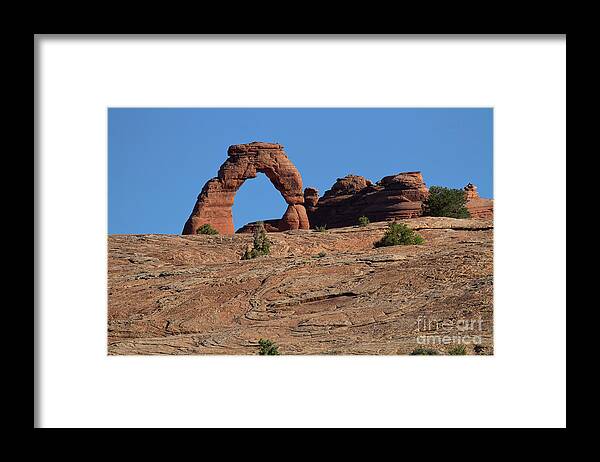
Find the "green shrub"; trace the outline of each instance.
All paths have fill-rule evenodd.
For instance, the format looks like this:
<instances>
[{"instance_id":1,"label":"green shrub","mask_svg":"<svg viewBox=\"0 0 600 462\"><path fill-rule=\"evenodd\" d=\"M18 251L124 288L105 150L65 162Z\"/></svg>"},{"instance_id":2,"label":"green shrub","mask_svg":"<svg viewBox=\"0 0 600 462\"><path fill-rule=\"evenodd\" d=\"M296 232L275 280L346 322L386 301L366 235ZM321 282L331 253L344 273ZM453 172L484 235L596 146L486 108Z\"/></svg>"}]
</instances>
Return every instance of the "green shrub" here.
<instances>
[{"instance_id":1,"label":"green shrub","mask_svg":"<svg viewBox=\"0 0 600 462\"><path fill-rule=\"evenodd\" d=\"M255 258L261 256L268 255L270 252L270 246L271 244L266 234L263 222L257 222L256 226L254 230L253 242L253 246L251 249L247 249L242 256L242 260L246 260Z\"/></svg>"},{"instance_id":2,"label":"green shrub","mask_svg":"<svg viewBox=\"0 0 600 462\"><path fill-rule=\"evenodd\" d=\"M484 354L485 350L485 348L483 345L477 344L475 344L473 350L474 348L474 352L479 355Z\"/></svg>"},{"instance_id":3,"label":"green shrub","mask_svg":"<svg viewBox=\"0 0 600 462\"><path fill-rule=\"evenodd\" d=\"M204 224L196 230L196 234L214 235L219 234L217 230L213 228L210 224Z\"/></svg>"},{"instance_id":4,"label":"green shrub","mask_svg":"<svg viewBox=\"0 0 600 462\"><path fill-rule=\"evenodd\" d=\"M398 223L394 222L389 224L388 228L382 238L375 243L375 247L379 247L399 245L416 245L423 244L424 240L420 235L403 223Z\"/></svg>"},{"instance_id":5,"label":"green shrub","mask_svg":"<svg viewBox=\"0 0 600 462\"><path fill-rule=\"evenodd\" d=\"M324 355L343 355L344 353L342 351L336 350L332 350L321 353Z\"/></svg>"},{"instance_id":6,"label":"green shrub","mask_svg":"<svg viewBox=\"0 0 600 462\"><path fill-rule=\"evenodd\" d=\"M457 345L449 350L448 353L450 355L466 355L466 346L461 344L462 345Z\"/></svg>"},{"instance_id":7,"label":"green shrub","mask_svg":"<svg viewBox=\"0 0 600 462\"><path fill-rule=\"evenodd\" d=\"M315 226L315 231L320 232L324 232L328 229L326 229L326 225L322 225L324 226Z\"/></svg>"},{"instance_id":8,"label":"green shrub","mask_svg":"<svg viewBox=\"0 0 600 462\"><path fill-rule=\"evenodd\" d=\"M259 342L259 350L258 354L261 355L279 355L278 347L276 344L269 340L265 339L260 339Z\"/></svg>"},{"instance_id":9,"label":"green shrub","mask_svg":"<svg viewBox=\"0 0 600 462\"><path fill-rule=\"evenodd\" d=\"M412 355L439 355L438 351L434 349L428 348L418 347L420 348L416 348L409 354Z\"/></svg>"},{"instance_id":10,"label":"green shrub","mask_svg":"<svg viewBox=\"0 0 600 462\"><path fill-rule=\"evenodd\" d=\"M368 225L370 222L369 218L365 216L362 216L358 218L358 224L360 227L364 227Z\"/></svg>"},{"instance_id":11,"label":"green shrub","mask_svg":"<svg viewBox=\"0 0 600 462\"><path fill-rule=\"evenodd\" d=\"M424 214L430 216L458 218L469 218L470 215L466 207L466 192L461 189L455 189L438 186L432 186L429 190L429 196L424 205Z\"/></svg>"}]
</instances>

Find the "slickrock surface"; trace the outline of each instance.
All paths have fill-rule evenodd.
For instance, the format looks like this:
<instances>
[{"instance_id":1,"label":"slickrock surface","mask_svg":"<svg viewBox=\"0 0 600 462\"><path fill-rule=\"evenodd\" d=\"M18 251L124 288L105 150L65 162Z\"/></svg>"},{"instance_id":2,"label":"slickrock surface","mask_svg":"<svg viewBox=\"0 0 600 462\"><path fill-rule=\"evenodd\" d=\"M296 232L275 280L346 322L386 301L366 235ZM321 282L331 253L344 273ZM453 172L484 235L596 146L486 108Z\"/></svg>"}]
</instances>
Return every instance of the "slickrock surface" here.
<instances>
[{"instance_id":1,"label":"slickrock surface","mask_svg":"<svg viewBox=\"0 0 600 462\"><path fill-rule=\"evenodd\" d=\"M213 178L206 183L198 197L192 212L185 224L182 233L186 235L194 235L203 224L209 224L223 234L234 234L234 228L232 214L232 208L235 195L245 180L256 177L258 172L262 172L270 179L274 186L282 195L288 206L284 215L278 223L279 231L310 228L304 204L303 188L301 175L283 150L283 146L279 144L260 142L253 142L248 144L233 145L228 148L228 159L221 165L217 177Z\"/></svg>"},{"instance_id":2,"label":"slickrock surface","mask_svg":"<svg viewBox=\"0 0 600 462\"><path fill-rule=\"evenodd\" d=\"M403 220L426 239L423 245L373 248L373 243L383 235L387 223L373 223L364 228L350 227L321 232L304 230L270 233L271 255L241 262L240 256L252 239L252 234L237 234L232 236L186 235L109 235L108 240L108 352L112 355L137 354L257 354L259 338L274 340L282 354L408 354L418 347L429 347L444 353L455 344L440 344L442 336L478 335L483 343L478 354L492 354L492 274L492 220L435 218L428 217ZM464 320L476 321L477 331L464 331ZM424 345L417 340L424 335L434 336L434 344ZM473 345L467 345L467 354L476 354Z\"/></svg>"},{"instance_id":3,"label":"slickrock surface","mask_svg":"<svg viewBox=\"0 0 600 462\"><path fill-rule=\"evenodd\" d=\"M429 194L420 172L405 172L385 177L375 184L361 176L351 175L338 179L331 189L325 192L315 205L308 208L308 217L312 226L326 226L330 228L335 228L355 225L358 216L366 216L372 221L384 221L390 219L401 219L419 217L422 213L422 204ZM314 196L314 188L310 191L305 191L305 198Z\"/></svg>"}]
</instances>

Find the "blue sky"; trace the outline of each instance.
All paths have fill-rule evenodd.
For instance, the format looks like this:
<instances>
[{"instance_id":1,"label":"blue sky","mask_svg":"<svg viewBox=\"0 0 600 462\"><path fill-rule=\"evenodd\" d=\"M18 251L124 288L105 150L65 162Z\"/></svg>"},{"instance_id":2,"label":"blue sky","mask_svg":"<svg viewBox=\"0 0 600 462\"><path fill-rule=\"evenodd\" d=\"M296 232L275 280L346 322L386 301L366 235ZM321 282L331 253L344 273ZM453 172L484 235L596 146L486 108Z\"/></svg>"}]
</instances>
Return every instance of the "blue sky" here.
<instances>
[{"instance_id":1,"label":"blue sky","mask_svg":"<svg viewBox=\"0 0 600 462\"><path fill-rule=\"evenodd\" d=\"M276 142L284 145L288 156L302 174L304 186L316 187L322 195L339 178L351 173L364 176L374 182L385 176L405 171L421 170L428 186L436 185L461 188L469 182L476 184L482 197L493 198L493 112L492 108L350 109L292 108L288 109L132 108L109 108L108 113L108 233L180 233L205 182L216 175L220 166L226 159L228 145L258 141ZM257 178L245 181L235 197L233 216L236 229L248 222L281 217L287 208L283 198L264 175L259 174Z\"/></svg>"}]
</instances>

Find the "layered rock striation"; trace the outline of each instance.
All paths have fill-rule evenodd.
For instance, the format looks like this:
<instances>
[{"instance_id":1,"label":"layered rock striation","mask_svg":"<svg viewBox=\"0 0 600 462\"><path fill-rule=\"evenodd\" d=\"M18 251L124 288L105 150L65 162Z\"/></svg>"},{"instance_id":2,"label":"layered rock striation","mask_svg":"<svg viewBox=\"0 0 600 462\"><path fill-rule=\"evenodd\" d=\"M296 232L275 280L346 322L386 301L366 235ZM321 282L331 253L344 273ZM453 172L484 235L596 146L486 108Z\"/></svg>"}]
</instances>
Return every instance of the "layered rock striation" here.
<instances>
[{"instance_id":1,"label":"layered rock striation","mask_svg":"<svg viewBox=\"0 0 600 462\"><path fill-rule=\"evenodd\" d=\"M253 243L253 236L244 233L228 237L204 235L183 236L165 235L108 235L108 289L107 350L109 355L190 355L202 354L257 355L259 338L269 339L278 344L280 354L348 355L352 354L387 355L409 354L419 347L431 347L444 354L455 345L436 344L422 345L423 319L474 321L478 331L465 332L463 322L448 322L443 331L430 334L454 338L467 335L480 337L481 345L467 344L467 354L493 354L493 224L491 220L425 217L406 220L425 240L424 245L404 245L375 248L373 244L383 236L387 223L372 223L367 226L333 229L326 233L296 232L270 234L271 252L269 256L240 261L240 256Z\"/></svg>"},{"instance_id":2,"label":"layered rock striation","mask_svg":"<svg viewBox=\"0 0 600 462\"><path fill-rule=\"evenodd\" d=\"M332 187L315 204L311 204L308 209L309 220L313 226L325 226L329 228L335 228L356 225L359 216L367 216L370 221L381 221L411 218L421 216L423 203L428 198L428 190L420 172L405 172L385 177L375 184L361 176L351 175L338 179ZM305 202L307 197L314 197L314 190L305 191Z\"/></svg>"}]
</instances>

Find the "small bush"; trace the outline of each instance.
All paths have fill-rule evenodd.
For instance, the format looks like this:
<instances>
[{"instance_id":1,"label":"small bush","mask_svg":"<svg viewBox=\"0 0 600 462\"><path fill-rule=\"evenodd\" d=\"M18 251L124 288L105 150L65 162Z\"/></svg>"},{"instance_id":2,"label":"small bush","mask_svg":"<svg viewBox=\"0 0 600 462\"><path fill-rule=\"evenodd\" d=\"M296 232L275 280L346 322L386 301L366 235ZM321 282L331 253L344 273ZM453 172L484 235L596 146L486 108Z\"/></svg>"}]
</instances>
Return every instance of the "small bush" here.
<instances>
[{"instance_id":1,"label":"small bush","mask_svg":"<svg viewBox=\"0 0 600 462\"><path fill-rule=\"evenodd\" d=\"M458 218L469 218L470 215L466 207L466 192L461 189L455 189L438 186L432 186L429 190L429 196L424 205L424 214L430 216Z\"/></svg>"},{"instance_id":2,"label":"small bush","mask_svg":"<svg viewBox=\"0 0 600 462\"><path fill-rule=\"evenodd\" d=\"M419 347L420 348L416 348L409 354L412 355L439 355L438 351L434 349Z\"/></svg>"},{"instance_id":3,"label":"small bush","mask_svg":"<svg viewBox=\"0 0 600 462\"><path fill-rule=\"evenodd\" d=\"M326 229L326 225L322 225L324 226L315 226L315 231L320 232L324 232L328 229Z\"/></svg>"},{"instance_id":4,"label":"small bush","mask_svg":"<svg viewBox=\"0 0 600 462\"><path fill-rule=\"evenodd\" d=\"M418 245L424 243L424 239L405 224L393 222L389 224L388 228L381 240L375 243L375 247L379 247L399 245Z\"/></svg>"},{"instance_id":5,"label":"small bush","mask_svg":"<svg viewBox=\"0 0 600 462\"><path fill-rule=\"evenodd\" d=\"M255 258L261 256L268 255L270 252L270 246L271 244L266 234L263 222L258 222L254 230L253 246L251 249L247 249L242 256L242 260L246 260Z\"/></svg>"},{"instance_id":6,"label":"small bush","mask_svg":"<svg viewBox=\"0 0 600 462\"><path fill-rule=\"evenodd\" d=\"M256 258L260 256L262 256L254 249L246 249L241 258L241 260L247 260Z\"/></svg>"},{"instance_id":7,"label":"small bush","mask_svg":"<svg viewBox=\"0 0 600 462\"><path fill-rule=\"evenodd\" d=\"M217 230L213 228L210 224L204 224L196 230L196 234L213 235L219 234Z\"/></svg>"},{"instance_id":8,"label":"small bush","mask_svg":"<svg viewBox=\"0 0 600 462\"><path fill-rule=\"evenodd\" d=\"M462 345L457 345L449 350L448 353L450 355L466 355L466 346L461 344Z\"/></svg>"},{"instance_id":9,"label":"small bush","mask_svg":"<svg viewBox=\"0 0 600 462\"><path fill-rule=\"evenodd\" d=\"M322 258L326 256L326 253L324 251L320 251L322 252L319 252L317 256L320 258Z\"/></svg>"},{"instance_id":10,"label":"small bush","mask_svg":"<svg viewBox=\"0 0 600 462\"><path fill-rule=\"evenodd\" d=\"M485 348L483 345L477 344L475 345L474 346L474 352L479 355L484 354L485 350Z\"/></svg>"},{"instance_id":11,"label":"small bush","mask_svg":"<svg viewBox=\"0 0 600 462\"><path fill-rule=\"evenodd\" d=\"M358 218L358 224L360 227L364 227L368 225L370 222L369 218L365 216L362 216Z\"/></svg>"},{"instance_id":12,"label":"small bush","mask_svg":"<svg viewBox=\"0 0 600 462\"><path fill-rule=\"evenodd\" d=\"M269 340L265 339L260 339L259 342L259 350L258 354L261 355L279 355L278 347L276 344Z\"/></svg>"}]
</instances>

